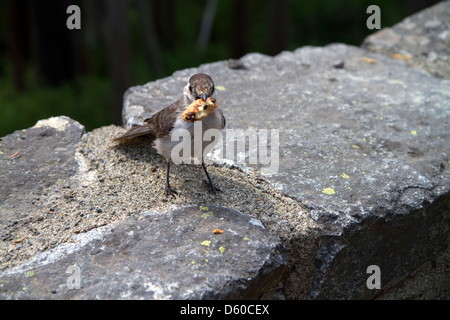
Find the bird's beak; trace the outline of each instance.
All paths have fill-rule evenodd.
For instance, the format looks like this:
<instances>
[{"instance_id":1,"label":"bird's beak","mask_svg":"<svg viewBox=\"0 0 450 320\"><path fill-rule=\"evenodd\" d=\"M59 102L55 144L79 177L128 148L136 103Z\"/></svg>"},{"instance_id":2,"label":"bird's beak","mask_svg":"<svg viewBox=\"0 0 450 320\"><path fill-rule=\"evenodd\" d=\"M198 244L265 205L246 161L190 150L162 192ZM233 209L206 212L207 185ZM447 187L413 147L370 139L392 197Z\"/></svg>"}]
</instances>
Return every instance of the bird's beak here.
<instances>
[{"instance_id":1,"label":"bird's beak","mask_svg":"<svg viewBox=\"0 0 450 320\"><path fill-rule=\"evenodd\" d=\"M208 96L204 93L202 93L199 97L204 101L206 101L207 97Z\"/></svg>"}]
</instances>

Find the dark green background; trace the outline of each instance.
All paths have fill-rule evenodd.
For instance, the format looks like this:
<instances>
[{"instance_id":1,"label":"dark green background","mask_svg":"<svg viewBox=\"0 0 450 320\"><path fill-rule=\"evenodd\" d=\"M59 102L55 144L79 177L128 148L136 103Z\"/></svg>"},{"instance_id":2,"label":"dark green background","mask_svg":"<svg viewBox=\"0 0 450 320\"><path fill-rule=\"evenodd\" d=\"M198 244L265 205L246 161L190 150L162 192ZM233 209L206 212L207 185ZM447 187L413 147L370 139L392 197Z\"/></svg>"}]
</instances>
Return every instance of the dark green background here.
<instances>
[{"instance_id":1,"label":"dark green background","mask_svg":"<svg viewBox=\"0 0 450 320\"><path fill-rule=\"evenodd\" d=\"M130 86L144 83L170 75L177 70L209 62L239 57L248 52L257 52L273 55L283 50L290 50L307 45L320 46L335 42L340 42L359 46L366 36L377 30L367 30L366 21L369 16L365 11L370 4L377 4L381 10L381 28L389 27L410 15L438 2L429 0L342 1L320 0L297 1L291 0L218 0L210 37L204 49L200 50L196 45L203 14L207 1L171 0L93 0L77 1L55 0L3 0L0 4L0 22L2 26L0 36L0 136L34 125L37 120L59 115L67 115L84 124L88 130L113 123L120 124L120 106L124 90ZM72 3L81 8L82 30L67 30L65 22L69 15L64 11ZM152 62L153 52L147 49L146 43L156 44L161 56ZM107 23L112 15L115 19L114 27ZM111 34L116 34L112 40L108 40Z\"/></svg>"}]
</instances>

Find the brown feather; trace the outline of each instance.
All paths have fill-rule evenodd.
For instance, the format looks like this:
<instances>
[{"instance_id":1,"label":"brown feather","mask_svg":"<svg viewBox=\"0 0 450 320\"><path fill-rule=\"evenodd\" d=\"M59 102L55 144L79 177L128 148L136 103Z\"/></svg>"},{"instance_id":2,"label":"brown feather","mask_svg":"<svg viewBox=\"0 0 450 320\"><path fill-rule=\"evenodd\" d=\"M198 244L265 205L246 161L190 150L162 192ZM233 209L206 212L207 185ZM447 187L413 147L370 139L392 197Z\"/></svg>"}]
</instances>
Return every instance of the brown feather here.
<instances>
[{"instance_id":1,"label":"brown feather","mask_svg":"<svg viewBox=\"0 0 450 320\"><path fill-rule=\"evenodd\" d=\"M145 125L139 125L141 126L136 126L131 128L126 132L122 135L113 139L114 142L122 142L144 136L148 136L151 138L155 139L154 133L149 126Z\"/></svg>"},{"instance_id":2,"label":"brown feather","mask_svg":"<svg viewBox=\"0 0 450 320\"><path fill-rule=\"evenodd\" d=\"M144 119L144 122L154 131L157 138L168 135L172 130L174 126L176 120L179 114L184 108L184 99L179 99L179 100L167 107L159 111L150 118Z\"/></svg>"},{"instance_id":3,"label":"brown feather","mask_svg":"<svg viewBox=\"0 0 450 320\"><path fill-rule=\"evenodd\" d=\"M144 124L142 125L130 128L127 132L123 134L123 135L113 139L114 142L122 142L126 141L131 140L138 137L147 136L153 140L160 137L168 135L172 130L175 123L176 119L179 114L184 108L183 104L184 100L182 98L177 101L169 106L159 111L149 118L144 119Z\"/></svg>"}]
</instances>

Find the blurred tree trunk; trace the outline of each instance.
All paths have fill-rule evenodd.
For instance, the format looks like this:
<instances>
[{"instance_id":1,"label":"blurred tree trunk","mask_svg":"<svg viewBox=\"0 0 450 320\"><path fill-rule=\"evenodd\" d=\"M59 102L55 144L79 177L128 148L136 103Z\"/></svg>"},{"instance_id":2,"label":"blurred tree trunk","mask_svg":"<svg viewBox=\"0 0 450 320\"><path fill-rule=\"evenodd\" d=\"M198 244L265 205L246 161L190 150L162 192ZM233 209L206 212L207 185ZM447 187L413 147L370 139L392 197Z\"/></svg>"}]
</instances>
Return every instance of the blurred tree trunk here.
<instances>
[{"instance_id":1,"label":"blurred tree trunk","mask_svg":"<svg viewBox=\"0 0 450 320\"><path fill-rule=\"evenodd\" d=\"M27 19L24 19L22 15L27 14L26 10L26 1L8 0L3 8L6 13L6 19L4 27L4 30L9 30L6 33L6 45L11 58L14 87L18 92L22 92L26 90L26 85L24 76L25 70L25 52L26 40L25 33L27 26Z\"/></svg>"},{"instance_id":2,"label":"blurred tree trunk","mask_svg":"<svg viewBox=\"0 0 450 320\"><path fill-rule=\"evenodd\" d=\"M174 12L175 12L174 4L174 0L152 0L151 3L154 15L153 17L155 24L156 32L159 36L159 38L164 47L170 48L173 47L174 40L173 42L175 26L174 20L175 18Z\"/></svg>"},{"instance_id":3,"label":"blurred tree trunk","mask_svg":"<svg viewBox=\"0 0 450 320\"><path fill-rule=\"evenodd\" d=\"M67 0L41 0L39 1L30 1L32 33L34 49L33 51L36 55L34 60L37 64L38 79L40 79L46 84L55 86L59 85L65 80L69 80L75 78L77 50L75 39L77 30L69 30L66 26L66 21L68 17L66 10L71 3Z\"/></svg>"},{"instance_id":4,"label":"blurred tree trunk","mask_svg":"<svg viewBox=\"0 0 450 320\"><path fill-rule=\"evenodd\" d=\"M141 27L146 50L147 52L147 58L150 62L152 68L155 73L160 77L165 71L161 55L161 51L159 45L158 38L155 31L155 26L151 9L150 4L147 0L138 0L138 10L140 15L141 23L142 27Z\"/></svg>"},{"instance_id":5,"label":"blurred tree trunk","mask_svg":"<svg viewBox=\"0 0 450 320\"><path fill-rule=\"evenodd\" d=\"M101 47L104 51L105 40L103 26L104 28L105 14L105 5L104 1L82 0L82 21L83 23L82 28L84 36L81 40L83 49L82 72L86 74L97 74L102 73L103 70L99 70L99 65L102 65L101 61L97 61L95 53Z\"/></svg>"},{"instance_id":6,"label":"blurred tree trunk","mask_svg":"<svg viewBox=\"0 0 450 320\"><path fill-rule=\"evenodd\" d=\"M120 125L122 121L121 113L122 115L123 96L126 90L130 87L131 79L130 45L128 27L127 4L127 0L106 0L107 31L109 64L110 68L110 74L112 85L111 91L113 122Z\"/></svg>"},{"instance_id":7,"label":"blurred tree trunk","mask_svg":"<svg viewBox=\"0 0 450 320\"><path fill-rule=\"evenodd\" d=\"M211 31L213 26L215 14L217 6L218 0L207 0L204 11L201 25L199 35L197 41L197 48L201 51L205 50L210 38Z\"/></svg>"},{"instance_id":8,"label":"blurred tree trunk","mask_svg":"<svg viewBox=\"0 0 450 320\"><path fill-rule=\"evenodd\" d=\"M105 19L105 9L104 2L102 1L83 0L82 2L83 26L81 28L85 30L85 38L88 45L92 46L96 45L104 40L102 26Z\"/></svg>"},{"instance_id":9,"label":"blurred tree trunk","mask_svg":"<svg viewBox=\"0 0 450 320\"><path fill-rule=\"evenodd\" d=\"M234 0L232 10L232 16L230 28L230 33L231 37L230 42L230 54L231 58L235 59L239 58L244 55L248 51L249 45L250 27L251 19L250 0Z\"/></svg>"},{"instance_id":10,"label":"blurred tree trunk","mask_svg":"<svg viewBox=\"0 0 450 320\"><path fill-rule=\"evenodd\" d=\"M287 49L288 45L289 37L290 13L288 0L269 0L270 24L270 31L268 49L270 55L275 55L282 51Z\"/></svg>"}]
</instances>

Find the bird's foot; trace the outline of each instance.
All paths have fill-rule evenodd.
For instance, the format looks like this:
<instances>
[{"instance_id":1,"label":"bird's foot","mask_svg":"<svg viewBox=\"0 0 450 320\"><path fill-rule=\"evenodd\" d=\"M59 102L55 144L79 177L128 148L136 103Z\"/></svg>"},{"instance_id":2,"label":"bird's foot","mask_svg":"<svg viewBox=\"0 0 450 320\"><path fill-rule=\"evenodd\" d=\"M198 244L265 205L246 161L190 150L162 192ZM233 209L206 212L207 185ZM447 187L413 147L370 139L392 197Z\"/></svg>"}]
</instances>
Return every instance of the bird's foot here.
<instances>
[{"instance_id":1,"label":"bird's foot","mask_svg":"<svg viewBox=\"0 0 450 320\"><path fill-rule=\"evenodd\" d=\"M209 192L215 195L218 192L222 192L222 190L218 188L213 185L212 181L203 180L203 182L207 187Z\"/></svg>"},{"instance_id":2,"label":"bird's foot","mask_svg":"<svg viewBox=\"0 0 450 320\"><path fill-rule=\"evenodd\" d=\"M170 187L171 186L166 185L165 189L165 193L166 197L171 196L175 199L176 199L176 195L178 195L178 192Z\"/></svg>"}]
</instances>

